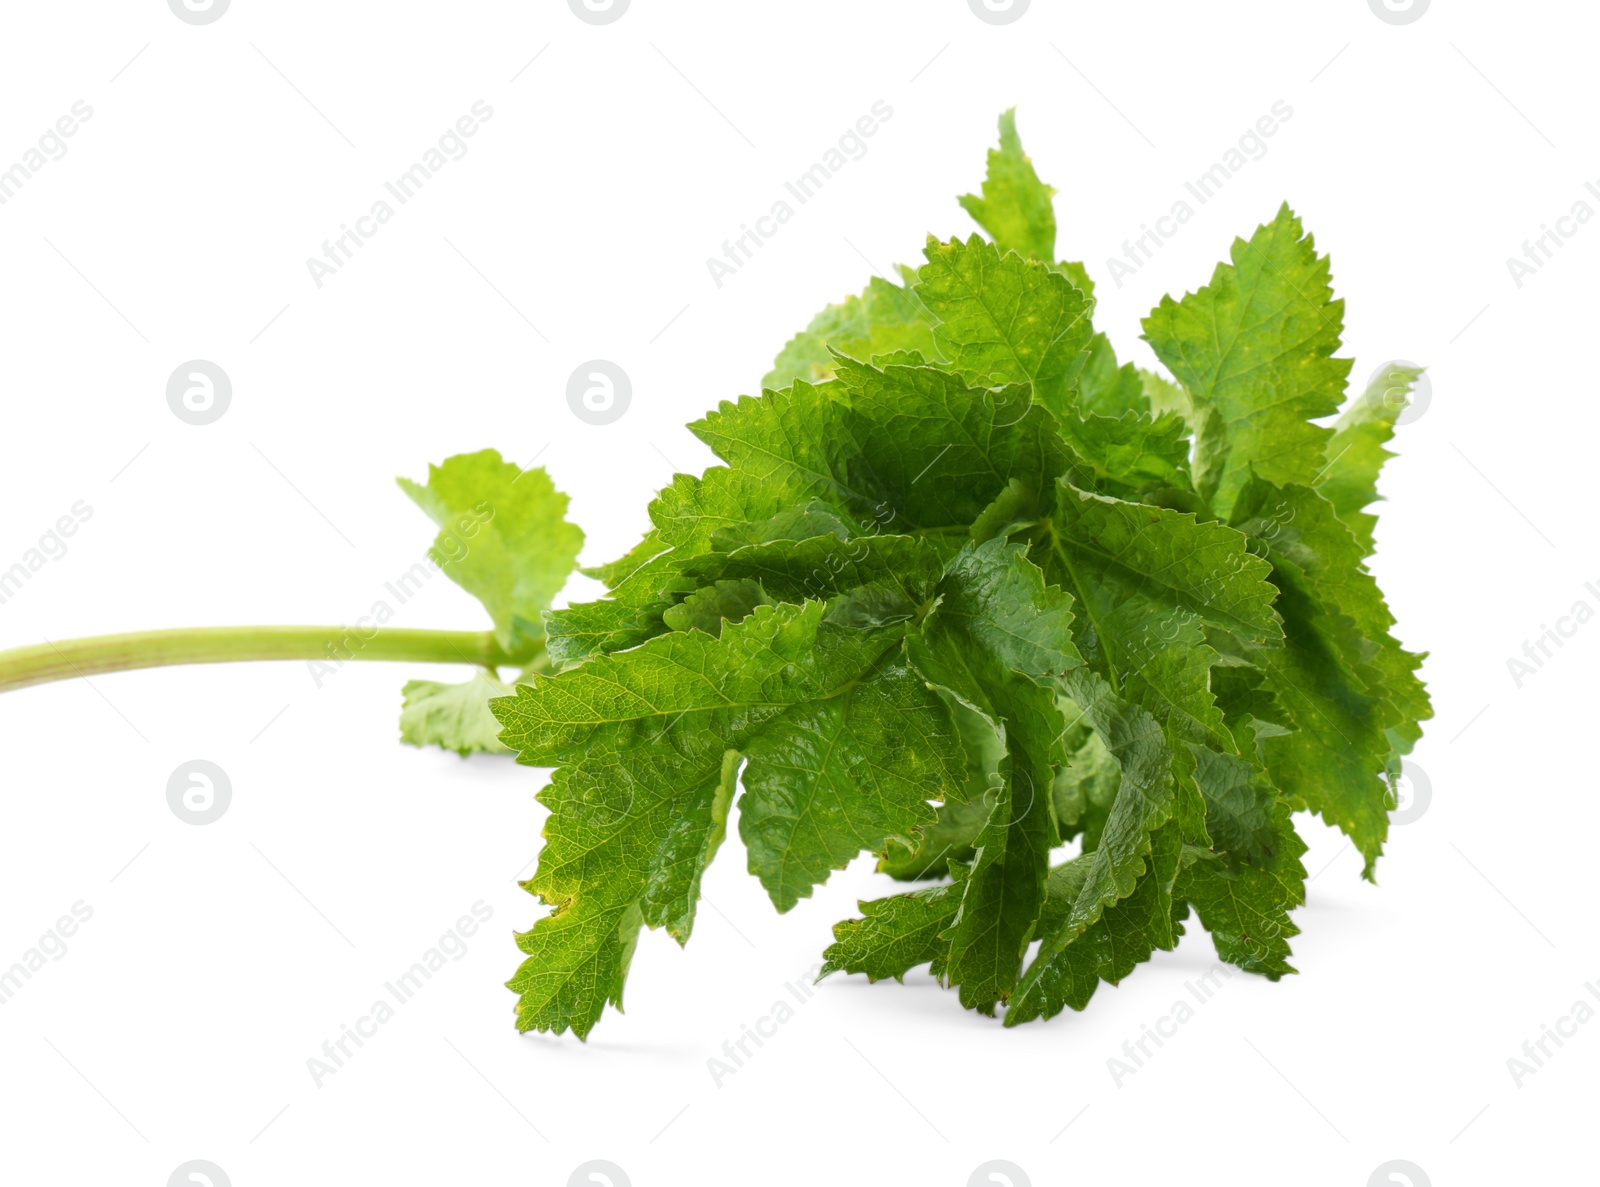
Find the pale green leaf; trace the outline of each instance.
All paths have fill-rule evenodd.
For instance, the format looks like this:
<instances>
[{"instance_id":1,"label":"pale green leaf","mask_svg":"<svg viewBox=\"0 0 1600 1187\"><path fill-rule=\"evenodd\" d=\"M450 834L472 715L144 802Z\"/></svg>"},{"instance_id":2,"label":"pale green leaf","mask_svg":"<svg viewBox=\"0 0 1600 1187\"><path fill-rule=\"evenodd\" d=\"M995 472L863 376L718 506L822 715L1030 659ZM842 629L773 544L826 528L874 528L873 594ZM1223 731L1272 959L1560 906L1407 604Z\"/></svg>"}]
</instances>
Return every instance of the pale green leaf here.
<instances>
[{"instance_id":1,"label":"pale green leaf","mask_svg":"<svg viewBox=\"0 0 1600 1187\"><path fill-rule=\"evenodd\" d=\"M499 643L513 659L528 659L543 636L542 615L569 578L584 539L581 530L564 519L568 498L556 490L543 468L524 471L492 450L450 457L442 465L430 466L426 486L401 477L397 483L442 528L429 555L448 577L476 597L491 614Z\"/></svg>"},{"instance_id":2,"label":"pale green leaf","mask_svg":"<svg viewBox=\"0 0 1600 1187\"><path fill-rule=\"evenodd\" d=\"M1343 329L1343 302L1332 297L1328 259L1316 253L1313 238L1304 234L1300 221L1285 204L1273 221L1259 228L1249 241L1234 240L1230 263L1218 266L1209 285L1177 301L1165 296L1144 322L1145 338L1193 399L1196 415L1195 473L1200 490L1224 516L1252 472L1276 483L1314 484L1323 469L1331 430L1311 423L1338 410L1351 363L1335 357Z\"/></svg>"}]
</instances>

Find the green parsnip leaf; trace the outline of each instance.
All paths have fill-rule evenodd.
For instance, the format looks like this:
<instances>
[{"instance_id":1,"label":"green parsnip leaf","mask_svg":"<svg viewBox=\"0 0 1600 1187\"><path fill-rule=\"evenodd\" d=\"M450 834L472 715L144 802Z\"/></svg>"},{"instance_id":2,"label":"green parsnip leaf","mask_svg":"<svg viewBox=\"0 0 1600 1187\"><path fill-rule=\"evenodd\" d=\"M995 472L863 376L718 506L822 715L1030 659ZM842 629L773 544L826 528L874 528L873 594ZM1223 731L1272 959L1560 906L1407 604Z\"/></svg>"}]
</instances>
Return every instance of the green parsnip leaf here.
<instances>
[{"instance_id":1,"label":"green parsnip leaf","mask_svg":"<svg viewBox=\"0 0 1600 1187\"><path fill-rule=\"evenodd\" d=\"M1059 840L1050 793L1063 725L1052 689L1056 680L1082 664L1071 635L1071 598L1045 585L1043 574L1025 557L1025 549L998 539L964 550L948 567L937 606L910 651L922 675L979 710L999 729L1005 744L993 806L973 845L975 851L959 909L950 929L949 982L960 986L962 1004L989 1014L1011 994L1042 903L1048 853Z\"/></svg>"},{"instance_id":2,"label":"green parsnip leaf","mask_svg":"<svg viewBox=\"0 0 1600 1187\"><path fill-rule=\"evenodd\" d=\"M936 822L907 842L892 842L879 864L879 870L903 881L945 877L956 869L970 864L974 856L973 846L991 813L1002 778L1000 768L1005 755L1004 741L995 725L980 712L962 702L947 690L940 690L952 714L967 760L964 799L949 798L938 809Z\"/></svg>"},{"instance_id":3,"label":"green parsnip leaf","mask_svg":"<svg viewBox=\"0 0 1600 1187\"><path fill-rule=\"evenodd\" d=\"M650 532L624 556L612 562L595 567L580 567L579 571L614 588L651 560L666 550L666 546L655 532Z\"/></svg>"},{"instance_id":4,"label":"green parsnip leaf","mask_svg":"<svg viewBox=\"0 0 1600 1187\"><path fill-rule=\"evenodd\" d=\"M1001 252L1018 252L1022 257L1050 263L1054 261L1057 230L1053 201L1057 190L1041 182L1017 135L1014 107L1000 116L1000 148L988 150L987 175L982 187L982 196L967 194L959 199L960 204L989 235Z\"/></svg>"},{"instance_id":5,"label":"green parsnip leaf","mask_svg":"<svg viewBox=\"0 0 1600 1187\"><path fill-rule=\"evenodd\" d=\"M1076 380L1086 364L1093 335L1089 299L1061 273L1012 253L1004 254L975 236L965 242L930 240L925 250L928 262L920 271L915 293L939 321L933 332L936 343L956 371L979 383L1032 383L1036 398L1059 416L1074 405Z\"/></svg>"},{"instance_id":6,"label":"green parsnip leaf","mask_svg":"<svg viewBox=\"0 0 1600 1187\"><path fill-rule=\"evenodd\" d=\"M1307 848L1295 832L1285 803L1272 803L1266 845L1247 859L1241 851L1221 855L1197 854L1178 878L1177 895L1191 904L1200 920L1210 933L1219 956L1225 961L1275 980L1296 970L1287 963L1290 954L1289 941L1300 929L1290 920L1289 912L1304 903L1305 870L1300 859Z\"/></svg>"},{"instance_id":7,"label":"green parsnip leaf","mask_svg":"<svg viewBox=\"0 0 1600 1187\"><path fill-rule=\"evenodd\" d=\"M1098 844L1090 856L1082 885L1061 928L1044 939L1040 960L1094 923L1109 905L1129 895L1145 869L1153 834L1180 810L1167 739L1155 717L1118 697L1095 675L1086 671L1074 674L1065 684L1077 708L1118 762L1122 772L1118 791Z\"/></svg>"},{"instance_id":8,"label":"green parsnip leaf","mask_svg":"<svg viewBox=\"0 0 1600 1187\"><path fill-rule=\"evenodd\" d=\"M1248 552L1246 536L1222 523L1198 521L1193 515L1069 489L1058 503L1052 529L1055 554L1070 556L1071 571L1086 589L1110 586L1102 596L1108 599L1141 599L1151 617L1193 618L1248 639L1267 640L1281 637L1281 626L1273 609L1274 591L1266 579L1271 567Z\"/></svg>"},{"instance_id":9,"label":"green parsnip leaf","mask_svg":"<svg viewBox=\"0 0 1600 1187\"><path fill-rule=\"evenodd\" d=\"M1383 774L1421 735L1420 722L1432 715L1425 690L1415 673L1422 659L1403 650L1389 631L1395 623L1363 561L1363 549L1326 499L1304 486L1274 487L1258 479L1243 489L1237 509L1241 528L1258 538L1272 561L1288 635L1283 649L1250 653L1297 731L1261 743L1268 769L1293 802L1317 812L1349 834L1366 857L1369 878L1387 831L1391 791ZM1320 749L1337 753L1314 760Z\"/></svg>"},{"instance_id":10,"label":"green parsnip leaf","mask_svg":"<svg viewBox=\"0 0 1600 1187\"><path fill-rule=\"evenodd\" d=\"M519 1026L587 1033L607 1000L617 1005L638 924L665 928L682 943L690 934L701 873L719 843L741 753L748 752L743 815L753 866L783 910L835 865L933 817L925 802L961 785L961 754L942 702L907 672L900 657L904 626L864 630L829 623L824 602L799 605L759 606L739 623L723 623L719 638L698 630L668 633L629 651L594 658L556 677L539 677L491 706L505 727L502 737L524 763L561 767L541 798L552 810L538 872L527 886L557 910L518 940L530 958L512 984L520 993ZM839 783L875 778L875 803L839 802ZM825 762L806 753L821 740Z\"/></svg>"},{"instance_id":11,"label":"green parsnip leaf","mask_svg":"<svg viewBox=\"0 0 1600 1187\"><path fill-rule=\"evenodd\" d=\"M1182 922L1187 912L1184 902L1174 894L1181 844L1177 828L1169 825L1153 836L1149 873L1139 881L1133 893L1111 905L1095 923L1030 968L1027 980L1005 1015L1006 1026L1054 1016L1064 1009L1083 1010L1102 981L1117 984L1157 951L1171 951L1183 933ZM1066 927L1070 910L1081 894L1092 863L1085 855L1051 871L1043 925L1048 934L1056 934Z\"/></svg>"},{"instance_id":12,"label":"green parsnip leaf","mask_svg":"<svg viewBox=\"0 0 1600 1187\"><path fill-rule=\"evenodd\" d=\"M911 290L915 271L903 268L901 285L875 276L860 295L847 297L841 304L831 305L816 315L806 329L795 336L778 356L771 371L762 380L763 390L782 390L798 379L816 384L833 376L833 351L864 362L899 351L916 351L929 360L938 357L930 329L934 321Z\"/></svg>"},{"instance_id":13,"label":"green parsnip leaf","mask_svg":"<svg viewBox=\"0 0 1600 1187\"><path fill-rule=\"evenodd\" d=\"M928 799L962 792L963 758L945 706L912 673L898 655L837 696L795 708L777 728L766 729L747 744L740 829L752 869L782 912L863 851L882 851L891 837L904 840L935 819Z\"/></svg>"},{"instance_id":14,"label":"green parsnip leaf","mask_svg":"<svg viewBox=\"0 0 1600 1187\"><path fill-rule=\"evenodd\" d=\"M456 684L419 680L409 681L403 688L404 703L400 720L402 741L417 746L437 745L465 756L473 752L508 753L508 749L498 739L500 726L489 707L489 700L510 694L513 689L487 673L481 673L467 682Z\"/></svg>"},{"instance_id":15,"label":"green parsnip leaf","mask_svg":"<svg viewBox=\"0 0 1600 1187\"><path fill-rule=\"evenodd\" d=\"M1145 391L1145 375L1133 364L1119 364L1115 350L1105 334L1097 333L1090 341L1087 358L1079 378L1079 410L1082 414L1118 418L1127 413L1145 413L1151 410L1151 402Z\"/></svg>"},{"instance_id":16,"label":"green parsnip leaf","mask_svg":"<svg viewBox=\"0 0 1600 1187\"><path fill-rule=\"evenodd\" d=\"M1342 334L1343 302L1332 297L1328 259L1316 254L1314 243L1286 204L1271 223L1261 226L1249 241L1235 240L1229 264L1218 266L1209 285L1176 301L1166 296L1144 322L1145 338L1190 394L1196 407L1196 473L1200 490L1224 516L1252 471L1273 483L1315 484L1323 469L1331 431L1310 422L1338 411L1351 363L1334 357Z\"/></svg>"},{"instance_id":17,"label":"green parsnip leaf","mask_svg":"<svg viewBox=\"0 0 1600 1187\"><path fill-rule=\"evenodd\" d=\"M1093 298L1094 286L1082 262L1057 262L1055 257L1057 229L1053 200L1057 189L1042 182L1022 147L1015 120L1015 108L1003 113L999 119L1000 147L988 151L987 172L981 195L967 194L957 200L982 228L1002 253L1015 252L1027 259L1036 260L1061 273L1088 298Z\"/></svg>"},{"instance_id":18,"label":"green parsnip leaf","mask_svg":"<svg viewBox=\"0 0 1600 1187\"><path fill-rule=\"evenodd\" d=\"M944 936L959 910L964 884L959 881L861 904L863 919L843 921L834 927L836 942L825 951L821 977L837 971L866 974L871 982L888 978L903 980L905 974L917 966L931 963L934 975L941 975L948 960L949 941Z\"/></svg>"},{"instance_id":19,"label":"green parsnip leaf","mask_svg":"<svg viewBox=\"0 0 1600 1187\"><path fill-rule=\"evenodd\" d=\"M479 599L491 615L500 644L514 659L526 660L543 637L542 615L570 576L583 541L583 531L563 519L569 500L557 491L544 469L524 470L492 450L449 458L443 465L430 467L426 486L401 478L398 485L442 528L430 554L446 576Z\"/></svg>"},{"instance_id":20,"label":"green parsnip leaf","mask_svg":"<svg viewBox=\"0 0 1600 1187\"><path fill-rule=\"evenodd\" d=\"M1128 411L1117 417L1068 413L1062 417L1062 430L1081 462L1074 472L1074 480L1086 487L1093 484L1097 493L1133 496L1151 488L1185 491L1190 487L1187 429L1181 418L1169 413L1155 419L1148 414Z\"/></svg>"},{"instance_id":21,"label":"green parsnip leaf","mask_svg":"<svg viewBox=\"0 0 1600 1187\"><path fill-rule=\"evenodd\" d=\"M491 449L474 454L453 456L430 470L426 487L401 477L398 485L441 527L428 560L479 599L494 619L496 639L509 658L520 664L544 662L542 616L570 576L583 541L583 532L563 518L568 503L543 469L523 471ZM488 706L489 699L510 692L493 671L485 671L460 684L416 680L406 683L400 723L402 741L421 747L437 745L465 756L474 752L507 753L497 737L499 727ZM397 581L401 591L415 586L419 565Z\"/></svg>"},{"instance_id":22,"label":"green parsnip leaf","mask_svg":"<svg viewBox=\"0 0 1600 1187\"><path fill-rule=\"evenodd\" d=\"M1373 532L1378 518L1364 509L1381 499L1376 483L1384 463L1394 455L1385 447L1394 435L1396 420L1408 405L1409 396L1423 370L1393 362L1382 368L1365 390L1341 413L1327 447L1328 462L1315 486L1329 500L1362 546L1363 555L1374 550Z\"/></svg>"},{"instance_id":23,"label":"green parsnip leaf","mask_svg":"<svg viewBox=\"0 0 1600 1187\"><path fill-rule=\"evenodd\" d=\"M1311 809L1350 834L1372 865L1385 837L1393 773L1432 710L1366 563L1378 472L1394 427L1392 388L1415 380L1407 369L1351 403L1335 431L1316 424L1343 404L1342 306L1329 289L1330 268L1288 208L1232 250L1206 287L1152 311L1144 334L1177 382L1123 363L1090 321L1093 286L1083 266L1055 260L1056 212L1006 113L981 192L961 204L993 238L929 239L924 267L825 311L783 350L761 396L726 401L690 427L720 460L698 477L679 473L650 505L651 531L625 558L593 570L609 595L545 615L549 668L493 703L503 742L526 764L557 768L539 799L551 810L532 891L553 909L520 938L518 1026L586 1035L607 1004L619 1005L634 944L646 926L688 940L701 884L736 797L747 865L783 912L864 851L891 877L937 884L861 904L862 917L838 924L822 970L896 979L924 964L968 1007L1015 1025L1086 1007L1096 990L1178 943L1191 917L1211 933L1219 958L1273 979L1287 974L1306 877L1291 812ZM429 693L433 721L461 707L454 733L468 731L467 699Z\"/></svg>"}]
</instances>

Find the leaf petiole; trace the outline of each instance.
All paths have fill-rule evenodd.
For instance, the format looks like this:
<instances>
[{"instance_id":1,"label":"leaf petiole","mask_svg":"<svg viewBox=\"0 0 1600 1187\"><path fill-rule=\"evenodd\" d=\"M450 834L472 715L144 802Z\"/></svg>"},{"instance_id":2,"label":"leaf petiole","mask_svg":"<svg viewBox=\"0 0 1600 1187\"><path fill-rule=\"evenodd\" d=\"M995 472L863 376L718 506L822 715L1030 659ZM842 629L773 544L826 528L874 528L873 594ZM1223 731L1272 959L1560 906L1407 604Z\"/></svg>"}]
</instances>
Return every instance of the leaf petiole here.
<instances>
[{"instance_id":1,"label":"leaf petiole","mask_svg":"<svg viewBox=\"0 0 1600 1187\"><path fill-rule=\"evenodd\" d=\"M527 664L538 655L509 655L490 631L460 631L376 628L367 638L353 628L341 626L256 626L184 628L106 635L41 644L0 652L0 692L66 679L120 671L176 665L273 660L317 660L336 663L348 660L460 663L490 668Z\"/></svg>"}]
</instances>

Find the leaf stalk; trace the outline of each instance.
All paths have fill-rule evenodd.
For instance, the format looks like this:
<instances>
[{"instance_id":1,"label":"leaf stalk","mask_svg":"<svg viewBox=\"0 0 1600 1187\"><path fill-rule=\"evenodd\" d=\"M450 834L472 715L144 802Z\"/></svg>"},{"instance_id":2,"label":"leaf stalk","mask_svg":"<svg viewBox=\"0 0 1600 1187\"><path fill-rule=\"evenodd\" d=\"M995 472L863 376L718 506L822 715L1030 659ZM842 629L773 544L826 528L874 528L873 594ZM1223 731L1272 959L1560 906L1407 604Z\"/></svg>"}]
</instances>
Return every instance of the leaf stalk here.
<instances>
[{"instance_id":1,"label":"leaf stalk","mask_svg":"<svg viewBox=\"0 0 1600 1187\"><path fill-rule=\"evenodd\" d=\"M114 672L175 665L276 660L318 660L331 663L351 660L472 664L488 668L525 664L537 656L512 656L502 648L492 631L459 631L375 628L369 636L346 626L249 626L185 628L114 634L45 643L0 652L0 693L54 681Z\"/></svg>"}]
</instances>

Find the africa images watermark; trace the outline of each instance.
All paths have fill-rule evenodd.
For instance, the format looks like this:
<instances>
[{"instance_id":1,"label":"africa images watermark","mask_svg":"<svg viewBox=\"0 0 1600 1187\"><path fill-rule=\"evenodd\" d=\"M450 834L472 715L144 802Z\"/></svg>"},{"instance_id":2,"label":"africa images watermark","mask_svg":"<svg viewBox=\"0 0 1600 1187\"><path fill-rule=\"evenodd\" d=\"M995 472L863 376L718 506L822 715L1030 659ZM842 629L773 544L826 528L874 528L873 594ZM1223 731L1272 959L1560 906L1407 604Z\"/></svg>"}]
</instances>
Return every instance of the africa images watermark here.
<instances>
[{"instance_id":1,"label":"africa images watermark","mask_svg":"<svg viewBox=\"0 0 1600 1187\"><path fill-rule=\"evenodd\" d=\"M450 962L458 962L467 955L469 941L493 916L493 908L480 899L470 907L470 915L463 915L402 974L383 984L388 998L379 998L352 1025L341 1023L339 1037L323 1042L320 1058L314 1055L305 1061L316 1087L321 1088L325 1080L343 1068L365 1044L379 1033L379 1028L397 1016L397 1007L409 1004L432 977Z\"/></svg>"},{"instance_id":2,"label":"africa images watermark","mask_svg":"<svg viewBox=\"0 0 1600 1187\"><path fill-rule=\"evenodd\" d=\"M1517 288L1523 287L1526 279L1535 275L1554 259L1557 252L1595 217L1596 211L1586 199L1580 198L1571 205L1567 214L1557 217L1552 224L1542 222L1540 236L1523 241L1523 258L1507 257L1506 264L1511 278ZM1600 203L1600 184L1591 180L1585 182L1585 188L1590 196Z\"/></svg>"},{"instance_id":3,"label":"africa images watermark","mask_svg":"<svg viewBox=\"0 0 1600 1187\"><path fill-rule=\"evenodd\" d=\"M764 1040L775 1039L781 1026L793 1020L797 1015L799 1007L808 1003L815 994L814 982L824 967L819 963L791 981L786 981L783 986L793 1003L782 998L775 1000L766 1013L758 1017L753 1026L741 1023L739 1037L724 1042L721 1049L723 1059L712 1055L705 1062L715 1086L721 1088L725 1079L738 1073L755 1054L750 1044L757 1050L764 1046Z\"/></svg>"},{"instance_id":4,"label":"africa images watermark","mask_svg":"<svg viewBox=\"0 0 1600 1187\"><path fill-rule=\"evenodd\" d=\"M76 534L80 526L93 517L94 509L86 502L80 499L69 508L71 515L62 515L38 539L36 545L25 550L19 560L6 569L0 570L0 604L4 604L17 596L23 586L49 562L63 558L68 552L67 538Z\"/></svg>"},{"instance_id":5,"label":"africa images watermark","mask_svg":"<svg viewBox=\"0 0 1600 1187\"><path fill-rule=\"evenodd\" d=\"M167 402L174 415L186 424L202 426L214 423L226 413L232 398L232 382L225 370L216 363L203 359L194 359L179 365L169 377L166 390Z\"/></svg>"},{"instance_id":6,"label":"africa images watermark","mask_svg":"<svg viewBox=\"0 0 1600 1187\"><path fill-rule=\"evenodd\" d=\"M1540 633L1531 640L1525 640L1521 658L1512 655L1506 659L1506 666L1516 688L1520 689L1527 679L1539 673L1564 645L1577 634L1578 630L1596 616L1595 604L1581 597L1572 604L1567 614L1558 617L1553 628L1547 623L1540 623ZM1600 584L1591 581L1585 583L1584 590L1596 603L1600 603Z\"/></svg>"},{"instance_id":7,"label":"africa images watermark","mask_svg":"<svg viewBox=\"0 0 1600 1187\"><path fill-rule=\"evenodd\" d=\"M613 423L624 415L632 401L632 385L630 377L619 364L606 359L591 359L573 370L567 384L567 398L570 409L577 418L591 425L601 426Z\"/></svg>"},{"instance_id":8,"label":"africa images watermark","mask_svg":"<svg viewBox=\"0 0 1600 1187\"><path fill-rule=\"evenodd\" d=\"M481 126L494 118L494 108L481 98L430 146L413 165L394 179L384 181L385 190L403 207L451 161L459 161L468 153L467 139L477 134ZM355 219L354 226L342 223L340 235L323 242L323 258L309 257L305 262L316 287L320 290L326 279L337 274L380 229L395 217L396 209L387 199L380 198L372 204L368 213Z\"/></svg>"},{"instance_id":9,"label":"africa images watermark","mask_svg":"<svg viewBox=\"0 0 1600 1187\"><path fill-rule=\"evenodd\" d=\"M1280 99L1231 145L1213 165L1193 180L1184 181L1185 190L1202 206L1209 202L1229 181L1253 161L1260 161L1269 151L1267 139L1276 135L1283 124L1290 121L1296 113L1287 101ZM1196 209L1185 197L1172 203L1168 213L1155 219L1153 225L1141 223L1141 235L1123 243L1123 256L1107 258L1107 270L1119 289L1126 278L1131 277L1153 260L1157 250L1177 234L1179 229L1195 217Z\"/></svg>"},{"instance_id":10,"label":"africa images watermark","mask_svg":"<svg viewBox=\"0 0 1600 1187\"><path fill-rule=\"evenodd\" d=\"M877 134L881 126L893 118L894 110L885 100L879 99L821 155L820 159L794 180L784 182L785 190L803 207L850 162L862 159L868 152L867 139ZM768 213L755 219L753 225L741 224L741 235L723 242L723 258L708 257L706 262L710 276L717 288L754 258L756 251L777 234L780 228L795 216L796 210L785 197L772 203Z\"/></svg>"},{"instance_id":11,"label":"africa images watermark","mask_svg":"<svg viewBox=\"0 0 1600 1187\"><path fill-rule=\"evenodd\" d=\"M10 202L30 179L44 169L47 164L62 159L68 152L67 138L74 136L82 124L89 122L94 116L94 109L86 102L80 99L37 139L36 144L26 149L15 163L0 170L0 207Z\"/></svg>"},{"instance_id":12,"label":"africa images watermark","mask_svg":"<svg viewBox=\"0 0 1600 1187\"><path fill-rule=\"evenodd\" d=\"M357 618L354 624L345 626L324 644L324 659L305 660L308 673L318 689L361 651L396 617L397 608L409 602L435 574L443 571L446 565L463 560L471 551L468 543L496 516L493 505L484 500L459 516L438 537L423 559L384 585L385 592L394 599L394 605L384 598L376 600L367 613Z\"/></svg>"},{"instance_id":13,"label":"africa images watermark","mask_svg":"<svg viewBox=\"0 0 1600 1187\"><path fill-rule=\"evenodd\" d=\"M1520 1055L1507 1058L1506 1065L1515 1086L1521 1090L1526 1079L1537 1074L1556 1053L1579 1034L1579 1027L1587 1024L1600 1015L1595 1005L1580 997L1553 1025L1541 1023L1539 1036L1524 1042ZM1582 987L1596 1002L1600 1002L1600 983L1589 981Z\"/></svg>"},{"instance_id":14,"label":"africa images watermark","mask_svg":"<svg viewBox=\"0 0 1600 1187\"><path fill-rule=\"evenodd\" d=\"M1177 1035L1181 1026L1193 1020L1198 1014L1198 1007L1209 1003L1223 984L1233 976L1233 972L1221 963L1215 963L1204 975L1183 985L1196 1004L1180 999L1174 1002L1169 1012L1159 1017L1153 1027L1141 1023L1141 1035L1136 1039L1125 1041L1122 1047L1123 1058L1113 1057L1107 1059L1106 1064L1116 1086L1120 1089L1127 1078L1137 1074L1166 1042Z\"/></svg>"},{"instance_id":15,"label":"africa images watermark","mask_svg":"<svg viewBox=\"0 0 1600 1187\"><path fill-rule=\"evenodd\" d=\"M15 962L7 969L0 971L0 1005L8 1004L32 977L46 966L46 960L59 961L65 957L69 949L67 941L75 935L81 925L93 918L94 909L81 899L71 905L69 914L64 914Z\"/></svg>"}]
</instances>

